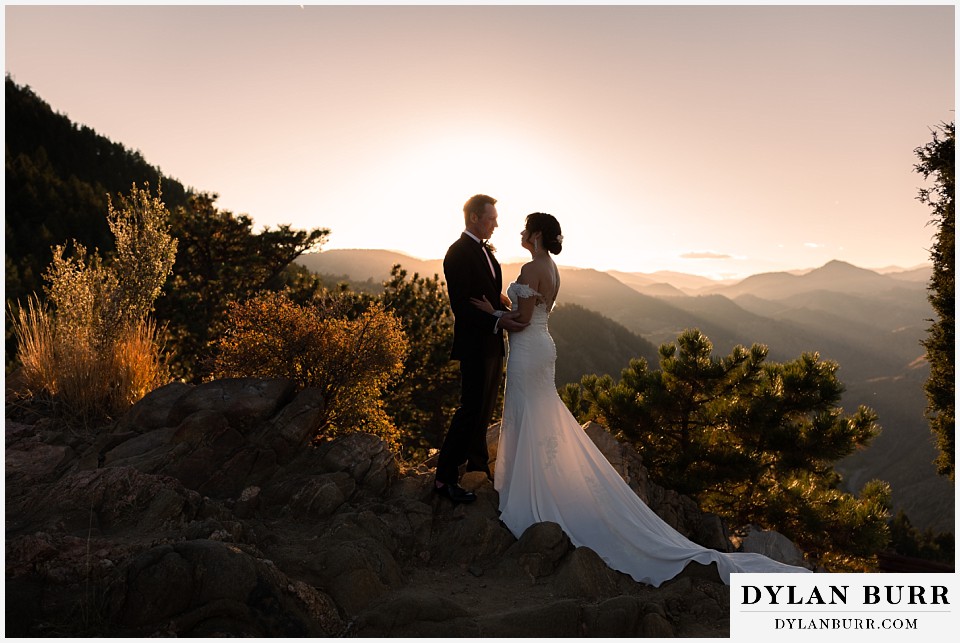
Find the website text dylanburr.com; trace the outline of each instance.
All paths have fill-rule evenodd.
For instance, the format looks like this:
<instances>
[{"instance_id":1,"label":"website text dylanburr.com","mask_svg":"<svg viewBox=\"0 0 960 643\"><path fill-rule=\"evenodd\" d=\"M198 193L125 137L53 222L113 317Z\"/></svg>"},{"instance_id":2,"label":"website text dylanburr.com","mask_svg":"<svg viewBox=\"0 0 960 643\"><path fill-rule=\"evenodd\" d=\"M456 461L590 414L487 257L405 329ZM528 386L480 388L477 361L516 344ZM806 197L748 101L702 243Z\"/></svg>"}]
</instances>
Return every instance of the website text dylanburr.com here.
<instances>
[{"instance_id":1,"label":"website text dylanburr.com","mask_svg":"<svg viewBox=\"0 0 960 643\"><path fill-rule=\"evenodd\" d=\"M959 625L954 605L956 574L862 574L816 573L812 574L732 574L730 587L731 637L738 640L774 635L782 639L809 640L811 636L834 641L841 635L845 643L861 640L873 642L884 635L945 636L952 639Z\"/></svg>"}]
</instances>

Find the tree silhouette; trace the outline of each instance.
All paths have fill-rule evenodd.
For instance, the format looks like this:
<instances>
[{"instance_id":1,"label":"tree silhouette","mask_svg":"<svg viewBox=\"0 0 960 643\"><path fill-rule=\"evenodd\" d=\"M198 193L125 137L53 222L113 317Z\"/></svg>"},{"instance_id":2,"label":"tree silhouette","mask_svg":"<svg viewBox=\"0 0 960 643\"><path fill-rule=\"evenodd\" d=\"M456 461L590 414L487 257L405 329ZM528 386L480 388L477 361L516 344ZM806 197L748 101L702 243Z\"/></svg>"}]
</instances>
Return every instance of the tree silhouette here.
<instances>
[{"instance_id":1,"label":"tree silhouette","mask_svg":"<svg viewBox=\"0 0 960 643\"><path fill-rule=\"evenodd\" d=\"M955 474L955 225L954 191L955 187L955 126L952 122L934 130L932 141L914 151L920 161L914 169L926 179L934 177L934 187L919 190L918 199L932 208L933 214L932 223L938 227L930 254L933 262L933 272L928 289L928 298L937 316L923 342L931 369L925 388L928 402L927 413L940 453L936 461L938 473L953 479Z\"/></svg>"},{"instance_id":2,"label":"tree silhouette","mask_svg":"<svg viewBox=\"0 0 960 643\"><path fill-rule=\"evenodd\" d=\"M408 273L399 265L394 265L381 297L385 308L398 316L408 339L409 350L405 360L403 375L385 392L386 408L398 426L402 428L403 456L408 459L421 459L433 448L438 448L441 443L459 396L459 371L450 359L453 335L453 321L448 298L442 283L437 275L426 279L415 272L408 280Z\"/></svg>"},{"instance_id":3,"label":"tree silhouette","mask_svg":"<svg viewBox=\"0 0 960 643\"><path fill-rule=\"evenodd\" d=\"M302 253L320 246L329 234L327 229L300 231L283 226L254 233L251 217L216 208L216 194L190 195L187 206L174 209L171 215L171 228L180 245L171 278L166 285L165 294L157 303L157 318L168 324L168 341L175 354L174 363L181 377L194 380L202 376L202 364L212 356L211 345L226 329L226 312L229 302L245 300L264 290L278 290L284 286L284 270Z\"/></svg>"}]
</instances>

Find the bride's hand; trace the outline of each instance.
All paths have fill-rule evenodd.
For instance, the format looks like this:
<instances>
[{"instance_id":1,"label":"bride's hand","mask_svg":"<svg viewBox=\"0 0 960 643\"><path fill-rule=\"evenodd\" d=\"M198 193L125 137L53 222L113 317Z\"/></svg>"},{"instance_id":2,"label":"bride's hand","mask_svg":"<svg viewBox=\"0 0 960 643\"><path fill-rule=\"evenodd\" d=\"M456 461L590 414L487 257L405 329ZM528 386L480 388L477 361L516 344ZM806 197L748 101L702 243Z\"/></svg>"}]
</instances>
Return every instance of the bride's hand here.
<instances>
[{"instance_id":1,"label":"bride's hand","mask_svg":"<svg viewBox=\"0 0 960 643\"><path fill-rule=\"evenodd\" d=\"M501 302L504 306L508 308L508 309L512 307L512 303L510 299L505 293L501 293L500 296Z\"/></svg>"},{"instance_id":2,"label":"bride's hand","mask_svg":"<svg viewBox=\"0 0 960 643\"><path fill-rule=\"evenodd\" d=\"M479 309L489 314L494 314L494 309L492 305L486 297L483 295L481 299L473 298L470 299L471 304L472 304Z\"/></svg>"}]
</instances>

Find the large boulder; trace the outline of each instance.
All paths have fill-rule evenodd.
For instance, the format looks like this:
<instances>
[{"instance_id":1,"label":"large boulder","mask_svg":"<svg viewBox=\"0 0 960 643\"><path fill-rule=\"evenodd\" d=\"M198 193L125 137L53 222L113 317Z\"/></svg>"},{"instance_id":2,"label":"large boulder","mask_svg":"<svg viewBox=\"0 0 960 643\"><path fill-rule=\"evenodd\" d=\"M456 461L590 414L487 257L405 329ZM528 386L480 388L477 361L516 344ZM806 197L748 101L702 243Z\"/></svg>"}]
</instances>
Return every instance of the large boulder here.
<instances>
[{"instance_id":1,"label":"large boulder","mask_svg":"<svg viewBox=\"0 0 960 643\"><path fill-rule=\"evenodd\" d=\"M195 386L180 382L172 382L149 393L124 414L117 424L117 432L122 433L130 431L147 432L157 429L168 427L177 423L170 420L170 413L179 399L194 390Z\"/></svg>"},{"instance_id":2,"label":"large boulder","mask_svg":"<svg viewBox=\"0 0 960 643\"><path fill-rule=\"evenodd\" d=\"M371 494L378 496L384 493L397 476L398 472L396 458L383 441L376 436L364 433L350 433L336 440L326 442L317 447L317 456L321 470L329 473L346 472L355 480L358 485Z\"/></svg>"},{"instance_id":3,"label":"large boulder","mask_svg":"<svg viewBox=\"0 0 960 643\"><path fill-rule=\"evenodd\" d=\"M77 456L69 445L47 444L39 440L27 440L8 445L5 450L6 478L10 483L31 485L55 478L57 473L61 471Z\"/></svg>"},{"instance_id":4,"label":"large boulder","mask_svg":"<svg viewBox=\"0 0 960 643\"><path fill-rule=\"evenodd\" d=\"M274 418L264 425L258 441L272 448L281 464L285 464L299 453L303 446L310 443L320 430L324 411L324 398L320 389L309 388L299 391L293 400L279 411Z\"/></svg>"},{"instance_id":5,"label":"large boulder","mask_svg":"<svg viewBox=\"0 0 960 643\"><path fill-rule=\"evenodd\" d=\"M106 611L119 636L171 636L322 637L339 635L345 628L333 601L318 590L288 577L268 561L260 559L236 546L207 540L196 540L153 548L129 560L120 572L118 581L109 590Z\"/></svg>"},{"instance_id":6,"label":"large boulder","mask_svg":"<svg viewBox=\"0 0 960 643\"><path fill-rule=\"evenodd\" d=\"M526 529L517 543L512 549L516 550L517 563L534 579L552 574L555 570L561 559L574 549L570 539L557 523L549 522L535 524ZM513 552L508 552L507 557Z\"/></svg>"},{"instance_id":7,"label":"large boulder","mask_svg":"<svg viewBox=\"0 0 960 643\"><path fill-rule=\"evenodd\" d=\"M750 553L758 553L788 565L802 566L806 564L801 550L791 541L780 533L770 530L763 530L751 524L747 529L747 533L741 540L739 551Z\"/></svg>"},{"instance_id":8,"label":"large boulder","mask_svg":"<svg viewBox=\"0 0 960 643\"><path fill-rule=\"evenodd\" d=\"M296 384L290 380L275 379L237 378L216 380L199 385L177 398L170 409L166 422L171 425L177 425L190 415L201 410L216 411L225 415L233 427L245 433L262 421L272 417L281 407L292 401L296 393Z\"/></svg>"},{"instance_id":9,"label":"large boulder","mask_svg":"<svg viewBox=\"0 0 960 643\"><path fill-rule=\"evenodd\" d=\"M83 458L84 467L132 467L144 472L168 475L178 479L188 488L208 496L233 500L251 486L267 486L273 481L291 476L298 467L312 473L319 471L345 471L374 494L379 493L397 476L395 458L377 437L352 433L341 441L330 441L319 451L311 447L320 427L324 399L316 389L297 391L294 382L281 379L266 380L238 378L211 381L200 385L170 384L147 395L119 420L113 431L99 437Z\"/></svg>"},{"instance_id":10,"label":"large boulder","mask_svg":"<svg viewBox=\"0 0 960 643\"><path fill-rule=\"evenodd\" d=\"M33 529L51 529L81 535L133 532L150 534L179 528L196 518L204 502L199 494L186 488L174 478L143 473L131 467L118 467L74 472L67 475L46 490L26 513Z\"/></svg>"},{"instance_id":11,"label":"large boulder","mask_svg":"<svg viewBox=\"0 0 960 643\"><path fill-rule=\"evenodd\" d=\"M626 576L610 568L595 551L586 547L578 547L566 557L552 582L559 596L582 597L592 599L608 598L622 593L622 589L633 582Z\"/></svg>"}]
</instances>

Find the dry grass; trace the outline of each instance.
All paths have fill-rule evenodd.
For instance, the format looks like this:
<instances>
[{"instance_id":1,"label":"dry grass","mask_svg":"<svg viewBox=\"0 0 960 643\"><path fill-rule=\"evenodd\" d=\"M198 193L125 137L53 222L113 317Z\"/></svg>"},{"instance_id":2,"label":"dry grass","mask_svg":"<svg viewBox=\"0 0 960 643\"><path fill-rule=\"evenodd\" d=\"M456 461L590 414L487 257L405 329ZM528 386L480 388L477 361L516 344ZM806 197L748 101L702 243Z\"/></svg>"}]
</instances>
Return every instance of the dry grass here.
<instances>
[{"instance_id":1,"label":"dry grass","mask_svg":"<svg viewBox=\"0 0 960 643\"><path fill-rule=\"evenodd\" d=\"M100 346L91 339L92 329L73 326L58 325L55 317L34 299L17 311L11 311L13 329L19 343L19 356L25 388L32 397L52 401L61 414L74 417L84 423L99 419L114 417L127 409L147 393L168 381L168 368L160 346L158 328L150 319L137 322L129 329L121 329L109 343Z\"/></svg>"},{"instance_id":2,"label":"dry grass","mask_svg":"<svg viewBox=\"0 0 960 643\"><path fill-rule=\"evenodd\" d=\"M13 331L19 342L18 356L22 365L21 372L25 388L29 394L36 396L43 392L56 393L56 361L54 355L54 333L52 321L48 312L43 309L36 297L27 300L27 305L17 309L9 308Z\"/></svg>"}]
</instances>

